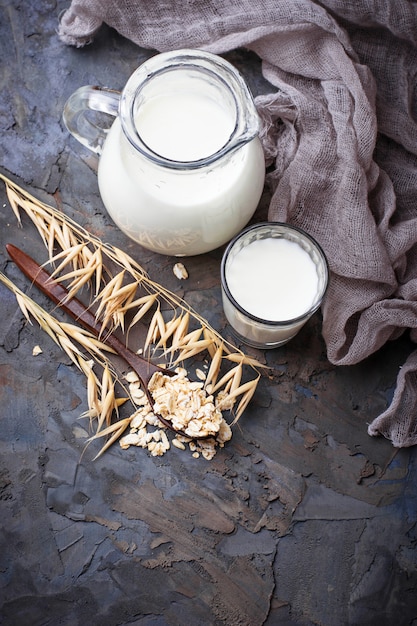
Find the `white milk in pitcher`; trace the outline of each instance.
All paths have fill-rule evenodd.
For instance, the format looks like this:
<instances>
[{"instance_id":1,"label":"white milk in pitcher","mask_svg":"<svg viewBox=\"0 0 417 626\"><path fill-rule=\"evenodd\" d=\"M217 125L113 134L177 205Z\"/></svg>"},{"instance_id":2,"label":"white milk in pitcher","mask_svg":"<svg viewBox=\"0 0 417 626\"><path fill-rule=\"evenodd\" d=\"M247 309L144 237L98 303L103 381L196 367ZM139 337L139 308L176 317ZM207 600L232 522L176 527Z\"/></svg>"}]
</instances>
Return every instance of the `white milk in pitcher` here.
<instances>
[{"instance_id":1,"label":"white milk in pitcher","mask_svg":"<svg viewBox=\"0 0 417 626\"><path fill-rule=\"evenodd\" d=\"M135 118L137 130L143 141L155 152L159 155L172 160L185 162L196 161L210 156L226 145L234 129L235 120L226 109L212 99L200 94L181 92L170 94L169 98L161 96L148 101L140 109Z\"/></svg>"},{"instance_id":2,"label":"white milk in pitcher","mask_svg":"<svg viewBox=\"0 0 417 626\"><path fill-rule=\"evenodd\" d=\"M247 224L257 206L263 189L265 170L263 151L258 137L232 150L213 164L193 169L187 167L187 163L207 158L225 146L234 130L236 119L231 107L203 94L171 90L168 96L153 97L143 103L135 114L135 126L142 141L156 154L171 160L184 162L184 168L173 169L159 165L143 155L128 141L117 117L107 137L99 165L98 177L101 196L110 215L118 226L129 236L145 247L161 253L178 256L200 254L219 247L228 241Z\"/></svg>"}]
</instances>

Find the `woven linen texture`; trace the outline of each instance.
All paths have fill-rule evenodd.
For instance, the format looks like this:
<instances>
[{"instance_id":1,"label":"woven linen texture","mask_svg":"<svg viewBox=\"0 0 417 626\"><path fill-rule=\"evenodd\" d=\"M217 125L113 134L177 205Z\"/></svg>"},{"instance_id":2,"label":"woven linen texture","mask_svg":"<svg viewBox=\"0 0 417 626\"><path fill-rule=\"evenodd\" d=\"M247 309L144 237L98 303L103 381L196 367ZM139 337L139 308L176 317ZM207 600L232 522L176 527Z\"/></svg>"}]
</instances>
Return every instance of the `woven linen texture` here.
<instances>
[{"instance_id":1,"label":"woven linen texture","mask_svg":"<svg viewBox=\"0 0 417 626\"><path fill-rule=\"evenodd\" d=\"M356 364L408 329L414 342L417 337L417 109L416 89L417 55L417 4L404 0L326 0L320 3L307 0L164 0L74 0L60 19L59 36L68 45L82 46L91 42L103 22L142 47L162 51L183 48L198 48L221 54L241 46L256 52L262 60L262 72L272 86L271 93L255 99L263 122L262 139L268 165L273 166L269 179L273 192L268 219L288 222L305 229L320 242L328 258L331 271L329 290L323 306L323 334L330 362L337 365ZM367 432L372 435L382 434L397 447L417 444L417 354L412 353L400 371L391 406L371 423Z\"/></svg>"}]
</instances>

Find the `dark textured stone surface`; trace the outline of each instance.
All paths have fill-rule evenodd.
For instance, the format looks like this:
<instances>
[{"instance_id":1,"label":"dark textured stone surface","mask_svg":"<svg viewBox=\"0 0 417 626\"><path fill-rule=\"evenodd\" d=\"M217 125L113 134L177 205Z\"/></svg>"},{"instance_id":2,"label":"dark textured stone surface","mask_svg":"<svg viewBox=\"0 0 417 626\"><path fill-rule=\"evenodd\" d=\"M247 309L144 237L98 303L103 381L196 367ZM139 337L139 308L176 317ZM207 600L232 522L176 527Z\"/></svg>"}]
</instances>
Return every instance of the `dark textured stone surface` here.
<instances>
[{"instance_id":1,"label":"dark textured stone surface","mask_svg":"<svg viewBox=\"0 0 417 626\"><path fill-rule=\"evenodd\" d=\"M140 449L123 451L117 446L92 463L93 450L84 452L85 423L77 419L86 406L85 379L37 325L26 324L9 291L0 284L0 527L0 623L8 626L79 625L83 624L160 626L171 625L306 625L409 626L417 620L417 449L394 450L389 442L367 436L367 424L384 409L392 394L398 369L413 347L405 337L387 346L365 362L350 368L334 368L327 360L317 315L287 347L264 354L253 353L271 366L229 444L211 463L174 449L162 458L152 458ZM91 83L121 88L133 69L150 54L103 27L92 46L78 50L64 46L56 36L58 15L69 2L0 0L0 170L43 200L58 206L104 240L126 249L161 283L183 296L219 330L229 336L220 305L219 272L221 250L186 260L190 278L180 286L172 273L172 259L152 254L127 241L108 218L98 195L95 158L69 138L60 119L65 100L78 86ZM29 285L6 258L4 245L11 240L40 259L44 249L31 224L19 229L0 185L0 267L25 291ZM245 75L254 93L269 91L256 58L241 50L227 55ZM264 217L268 199L267 190L256 218ZM31 349L39 343L43 354L33 358ZM46 299L38 294L36 299L46 307Z\"/></svg>"}]
</instances>

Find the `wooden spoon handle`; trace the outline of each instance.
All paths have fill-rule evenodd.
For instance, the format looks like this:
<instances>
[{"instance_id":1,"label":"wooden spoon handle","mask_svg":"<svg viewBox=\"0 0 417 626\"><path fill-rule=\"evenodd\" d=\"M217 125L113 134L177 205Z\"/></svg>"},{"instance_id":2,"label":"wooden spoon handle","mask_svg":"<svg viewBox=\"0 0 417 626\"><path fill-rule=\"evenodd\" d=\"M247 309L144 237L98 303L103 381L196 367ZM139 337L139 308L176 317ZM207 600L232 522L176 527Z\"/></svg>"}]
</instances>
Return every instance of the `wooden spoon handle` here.
<instances>
[{"instance_id":1,"label":"wooden spoon handle","mask_svg":"<svg viewBox=\"0 0 417 626\"><path fill-rule=\"evenodd\" d=\"M53 279L50 274L28 255L12 244L7 244L6 248L9 255L22 272L46 295L61 308L94 335L100 338L102 334L102 327L93 314L83 303L75 298L69 298L69 292L63 285ZM148 384L153 374L158 371L166 375L175 375L174 371L159 367L143 357L135 353L126 346L109 331L101 340L129 364L136 373L141 381L150 404L154 406L154 400L148 388ZM189 438L183 431L174 428L169 420L156 413L158 419L168 428L176 433ZM196 437L196 439L206 439L206 436Z\"/></svg>"},{"instance_id":2,"label":"wooden spoon handle","mask_svg":"<svg viewBox=\"0 0 417 626\"><path fill-rule=\"evenodd\" d=\"M84 327L98 338L102 337L103 328L94 315L83 303L75 298L70 299L68 290L61 284L53 279L47 271L40 266L29 256L18 248L11 244L7 244L6 249L11 258L26 276L46 295L55 303ZM136 372L144 384L146 386L155 371L166 371L133 352L120 341L116 336L109 332L101 340L127 362Z\"/></svg>"}]
</instances>

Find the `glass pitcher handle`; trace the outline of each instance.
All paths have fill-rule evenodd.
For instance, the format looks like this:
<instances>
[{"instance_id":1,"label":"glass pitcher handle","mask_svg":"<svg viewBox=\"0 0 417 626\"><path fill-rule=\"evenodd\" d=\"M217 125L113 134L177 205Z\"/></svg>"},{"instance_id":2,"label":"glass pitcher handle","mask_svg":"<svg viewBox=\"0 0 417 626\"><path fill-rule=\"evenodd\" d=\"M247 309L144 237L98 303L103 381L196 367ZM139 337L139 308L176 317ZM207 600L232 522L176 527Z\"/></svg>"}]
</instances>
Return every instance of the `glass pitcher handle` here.
<instances>
[{"instance_id":1,"label":"glass pitcher handle","mask_svg":"<svg viewBox=\"0 0 417 626\"><path fill-rule=\"evenodd\" d=\"M94 86L83 86L75 91L69 98L64 106L63 117L64 124L69 132L82 144L88 148L93 152L100 155L109 128L101 124L100 116L90 112L103 113L115 117L118 115L120 96L120 92L105 88Z\"/></svg>"}]
</instances>

